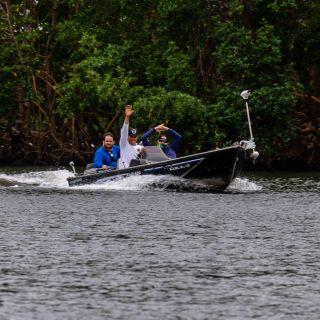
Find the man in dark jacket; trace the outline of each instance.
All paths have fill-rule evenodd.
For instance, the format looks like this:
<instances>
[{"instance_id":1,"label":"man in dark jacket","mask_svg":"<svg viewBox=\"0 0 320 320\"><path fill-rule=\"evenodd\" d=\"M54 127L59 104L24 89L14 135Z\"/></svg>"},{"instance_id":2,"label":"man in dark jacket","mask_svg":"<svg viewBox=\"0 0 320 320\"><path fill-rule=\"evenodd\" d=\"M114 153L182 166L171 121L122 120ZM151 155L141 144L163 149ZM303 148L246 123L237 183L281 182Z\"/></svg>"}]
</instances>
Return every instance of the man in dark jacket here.
<instances>
[{"instance_id":1,"label":"man in dark jacket","mask_svg":"<svg viewBox=\"0 0 320 320\"><path fill-rule=\"evenodd\" d=\"M113 168L117 168L117 161L120 157L120 150L119 146L115 145L115 142L114 137L112 133L108 132L103 135L103 145L99 148L96 150L94 158L94 168L100 169L104 170Z\"/></svg>"},{"instance_id":2,"label":"man in dark jacket","mask_svg":"<svg viewBox=\"0 0 320 320\"><path fill-rule=\"evenodd\" d=\"M174 130L167 127L163 124L159 124L159 125L151 129L145 133L142 137L142 142L144 146L150 146L149 138L154 134L157 132L161 134L158 140L158 145L166 155L168 157L173 159L176 158L176 153L177 153L179 149L181 144L182 136ZM170 145L168 139L168 138L166 134L162 134L162 132L168 132L169 135L174 138L174 140Z\"/></svg>"}]
</instances>

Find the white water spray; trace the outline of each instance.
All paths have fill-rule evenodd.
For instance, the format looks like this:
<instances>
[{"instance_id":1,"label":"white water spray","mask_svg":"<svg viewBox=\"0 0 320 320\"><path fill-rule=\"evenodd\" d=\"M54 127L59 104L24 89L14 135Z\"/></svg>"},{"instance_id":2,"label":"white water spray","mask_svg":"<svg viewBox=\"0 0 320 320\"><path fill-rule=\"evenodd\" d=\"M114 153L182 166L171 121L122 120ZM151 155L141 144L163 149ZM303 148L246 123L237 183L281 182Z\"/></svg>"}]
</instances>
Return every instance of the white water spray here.
<instances>
[{"instance_id":1,"label":"white water spray","mask_svg":"<svg viewBox=\"0 0 320 320\"><path fill-rule=\"evenodd\" d=\"M65 169L57 170L38 171L18 173L0 173L0 186L10 187L31 186L43 188L49 188L75 190L114 190L123 191L164 190L198 192L208 192L212 191L208 186L198 181L187 180L179 177L171 176L139 175L134 175L101 183L71 187L68 186L67 177L74 177L74 173ZM255 183L243 178L236 178L228 188L226 192L249 192L262 190L262 188Z\"/></svg>"}]
</instances>

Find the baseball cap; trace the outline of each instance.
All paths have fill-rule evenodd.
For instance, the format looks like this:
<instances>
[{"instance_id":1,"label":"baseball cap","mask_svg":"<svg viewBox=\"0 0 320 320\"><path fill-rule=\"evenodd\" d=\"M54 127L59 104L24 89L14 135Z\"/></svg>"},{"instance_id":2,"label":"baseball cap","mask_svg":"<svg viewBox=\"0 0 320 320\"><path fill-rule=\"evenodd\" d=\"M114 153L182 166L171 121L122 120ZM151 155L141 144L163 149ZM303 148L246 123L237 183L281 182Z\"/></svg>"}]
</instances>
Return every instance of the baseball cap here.
<instances>
[{"instance_id":1,"label":"baseball cap","mask_svg":"<svg viewBox=\"0 0 320 320\"><path fill-rule=\"evenodd\" d=\"M133 128L130 128L128 134L130 136L137 136L137 129Z\"/></svg>"}]
</instances>

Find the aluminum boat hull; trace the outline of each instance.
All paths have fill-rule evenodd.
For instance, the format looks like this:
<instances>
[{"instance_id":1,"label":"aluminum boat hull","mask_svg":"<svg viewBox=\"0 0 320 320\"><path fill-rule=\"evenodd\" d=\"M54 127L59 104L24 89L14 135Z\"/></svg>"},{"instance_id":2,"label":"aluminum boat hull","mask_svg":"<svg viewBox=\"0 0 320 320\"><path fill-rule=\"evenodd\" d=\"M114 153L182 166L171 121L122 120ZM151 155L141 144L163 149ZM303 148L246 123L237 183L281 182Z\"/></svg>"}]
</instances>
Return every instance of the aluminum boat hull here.
<instances>
[{"instance_id":1,"label":"aluminum boat hull","mask_svg":"<svg viewBox=\"0 0 320 320\"><path fill-rule=\"evenodd\" d=\"M139 164L128 168L96 172L88 174L78 175L68 178L69 186L75 186L96 183L101 183L135 174L136 175L169 175L178 176L187 179L201 180L204 183L210 185L211 188L220 191L225 190L230 184L240 173L245 159L248 158L248 152L238 145L224 148L172 159L144 164Z\"/></svg>"}]
</instances>

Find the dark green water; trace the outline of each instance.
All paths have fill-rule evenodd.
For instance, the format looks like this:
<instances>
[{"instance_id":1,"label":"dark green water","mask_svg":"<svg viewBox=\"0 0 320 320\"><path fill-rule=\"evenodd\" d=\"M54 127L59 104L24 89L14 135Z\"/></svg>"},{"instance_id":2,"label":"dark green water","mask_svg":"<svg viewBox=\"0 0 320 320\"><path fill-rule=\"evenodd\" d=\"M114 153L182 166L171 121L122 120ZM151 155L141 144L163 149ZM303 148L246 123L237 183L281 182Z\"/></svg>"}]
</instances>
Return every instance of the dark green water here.
<instances>
[{"instance_id":1,"label":"dark green water","mask_svg":"<svg viewBox=\"0 0 320 320\"><path fill-rule=\"evenodd\" d=\"M320 312L320 249L320 173L254 174L238 179L229 191L219 194L207 193L202 188L164 188L173 181L161 181L154 177L137 177L116 182L108 186L68 188L65 179L71 174L66 170L49 170L24 168L16 171L0 167L0 319L91 319L318 319ZM189 192L176 192L185 189Z\"/></svg>"}]
</instances>

